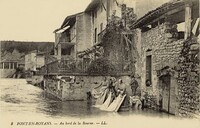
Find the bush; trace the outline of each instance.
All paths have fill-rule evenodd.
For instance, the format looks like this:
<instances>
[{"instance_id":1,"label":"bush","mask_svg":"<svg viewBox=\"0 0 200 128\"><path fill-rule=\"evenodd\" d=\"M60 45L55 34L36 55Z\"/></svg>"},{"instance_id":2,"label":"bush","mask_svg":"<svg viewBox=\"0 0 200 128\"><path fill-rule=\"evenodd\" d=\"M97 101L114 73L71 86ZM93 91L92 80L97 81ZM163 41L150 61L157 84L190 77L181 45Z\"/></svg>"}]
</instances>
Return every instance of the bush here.
<instances>
[{"instance_id":1,"label":"bush","mask_svg":"<svg viewBox=\"0 0 200 128\"><path fill-rule=\"evenodd\" d=\"M114 65L108 60L107 59L99 58L99 59L92 61L91 65L89 66L87 71L89 74L93 74L106 75L104 74L111 75L116 74L116 69Z\"/></svg>"}]
</instances>

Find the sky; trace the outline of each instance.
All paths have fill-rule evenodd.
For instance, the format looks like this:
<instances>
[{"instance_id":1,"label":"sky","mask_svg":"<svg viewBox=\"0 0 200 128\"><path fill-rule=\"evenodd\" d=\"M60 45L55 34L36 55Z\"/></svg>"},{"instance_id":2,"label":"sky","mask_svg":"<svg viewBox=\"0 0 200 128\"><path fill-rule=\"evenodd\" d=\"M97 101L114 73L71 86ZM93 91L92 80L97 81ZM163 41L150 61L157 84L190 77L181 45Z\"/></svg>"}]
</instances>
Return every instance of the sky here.
<instances>
[{"instance_id":1,"label":"sky","mask_svg":"<svg viewBox=\"0 0 200 128\"><path fill-rule=\"evenodd\" d=\"M54 42L54 36L53 31L61 26L62 23L67 16L78 12L84 11L87 6L91 1L92 0L0 0L0 41L5 40L26 41L47 41Z\"/></svg>"}]
</instances>

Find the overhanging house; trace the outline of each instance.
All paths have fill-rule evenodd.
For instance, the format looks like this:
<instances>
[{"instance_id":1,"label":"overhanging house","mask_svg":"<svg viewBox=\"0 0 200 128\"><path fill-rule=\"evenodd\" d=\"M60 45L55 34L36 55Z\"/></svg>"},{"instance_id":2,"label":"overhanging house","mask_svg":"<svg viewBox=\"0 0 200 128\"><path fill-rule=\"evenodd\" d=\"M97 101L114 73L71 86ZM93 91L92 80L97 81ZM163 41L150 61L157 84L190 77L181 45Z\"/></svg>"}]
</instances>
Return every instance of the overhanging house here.
<instances>
[{"instance_id":1,"label":"overhanging house","mask_svg":"<svg viewBox=\"0 0 200 128\"><path fill-rule=\"evenodd\" d=\"M79 13L66 17L60 28L54 31L55 33L55 50L54 52L57 59L62 61L63 69L71 66L65 66L70 63L74 63L75 67L79 67L79 69L86 71L91 61L95 60L101 57L105 52L109 56L105 59L112 61L115 64L120 62L124 62L118 66L117 65L117 69L124 70L131 70L135 70L134 65L134 60L137 52L129 52L134 50L130 47L133 43L133 32L126 32L119 34L120 38L118 42L121 43L116 50L113 50L113 47L105 49L106 48L101 45L106 42L101 40L106 32L107 25L111 21L113 17L117 17L118 19L122 19L124 26L131 25L127 19L131 17L136 19L136 14L140 14L141 10L136 6L141 7L143 3L139 1L135 0L92 0L90 4L87 7L84 12ZM142 11L145 12L151 8L147 7ZM144 6L153 2L151 1L146 2ZM125 56L119 56L123 54Z\"/></svg>"},{"instance_id":2,"label":"overhanging house","mask_svg":"<svg viewBox=\"0 0 200 128\"><path fill-rule=\"evenodd\" d=\"M91 31L91 16L83 12L72 15L68 16L67 16L60 28L54 31L55 33L55 55L57 55L58 59L65 58L65 59L69 58L73 59L77 59L77 52L84 50L88 49L87 48L92 46L92 42L91 40L92 36Z\"/></svg>"},{"instance_id":3,"label":"overhanging house","mask_svg":"<svg viewBox=\"0 0 200 128\"><path fill-rule=\"evenodd\" d=\"M76 14L72 15L66 17L62 24L60 28L59 28L54 31L55 35L54 54L54 56L48 56L46 59L45 65L42 70L44 70L46 65L47 71L44 72L48 73L69 73L84 73L86 69L87 68L85 64L87 60L86 59L78 58L78 57L77 53L81 51L85 50L92 46L92 42L91 37L92 39L91 26L91 16L83 12L81 12ZM48 58L54 58L53 61L49 61L50 59ZM49 67L52 70L48 70Z\"/></svg>"},{"instance_id":4,"label":"overhanging house","mask_svg":"<svg viewBox=\"0 0 200 128\"><path fill-rule=\"evenodd\" d=\"M122 11L120 3L124 3L120 1L102 0L104 1L97 0L93 0L88 6L84 12L79 13L66 17L60 28L59 28L54 31L55 35L55 48L54 52L55 56L61 63L59 63L55 62L50 65L61 65L62 69L66 69L66 67L71 67L67 69L71 69L76 68L80 69L78 71L82 70L82 72L85 72L87 68L91 61L96 59L97 57L97 52L102 53L103 51L102 47L100 46L103 33L107 25L109 20L114 12L116 16L121 17L122 13L121 11ZM76 65L73 68L68 65ZM131 2L130 0L129 3Z\"/></svg>"},{"instance_id":5,"label":"overhanging house","mask_svg":"<svg viewBox=\"0 0 200 128\"><path fill-rule=\"evenodd\" d=\"M198 77L199 73L196 68L199 64L198 55L199 50L199 46L198 42L196 38L199 37L199 1L197 0L188 1L178 0L174 0L163 5L149 12L145 15L139 19L132 25L132 29L136 29L138 37L136 37L137 47L140 47L139 55L140 55L137 61L137 72L141 77L141 83L142 89L149 93L153 91L149 106L155 108L159 106L162 110L172 114L175 114L184 116L188 115L191 116L196 113L197 115L199 112L199 100L197 95L199 95L199 90L194 88L199 85L199 79ZM191 92L188 90L192 90Z\"/></svg>"}]
</instances>

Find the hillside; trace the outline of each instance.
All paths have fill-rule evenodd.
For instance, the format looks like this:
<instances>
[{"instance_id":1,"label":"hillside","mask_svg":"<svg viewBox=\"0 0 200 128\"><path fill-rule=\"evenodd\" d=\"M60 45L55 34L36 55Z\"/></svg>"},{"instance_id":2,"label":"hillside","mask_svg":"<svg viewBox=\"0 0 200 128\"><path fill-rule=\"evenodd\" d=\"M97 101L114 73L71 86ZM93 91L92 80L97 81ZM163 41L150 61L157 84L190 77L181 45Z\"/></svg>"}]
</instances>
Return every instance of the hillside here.
<instances>
[{"instance_id":1,"label":"hillside","mask_svg":"<svg viewBox=\"0 0 200 128\"><path fill-rule=\"evenodd\" d=\"M12 60L16 60L20 59L20 56L22 56L34 50L37 50L41 52L53 51L53 44L54 46L53 42L28 42L12 41L2 41L0 42L1 48L1 58L2 60L7 59Z\"/></svg>"}]
</instances>

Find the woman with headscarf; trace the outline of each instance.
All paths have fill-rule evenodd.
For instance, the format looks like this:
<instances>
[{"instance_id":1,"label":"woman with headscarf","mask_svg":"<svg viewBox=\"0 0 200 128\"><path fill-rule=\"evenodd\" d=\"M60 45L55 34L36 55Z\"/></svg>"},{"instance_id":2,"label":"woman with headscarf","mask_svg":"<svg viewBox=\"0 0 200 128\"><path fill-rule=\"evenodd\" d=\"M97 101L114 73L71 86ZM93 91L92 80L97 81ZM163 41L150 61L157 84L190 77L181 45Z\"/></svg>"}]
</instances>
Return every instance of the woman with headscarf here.
<instances>
[{"instance_id":1,"label":"woman with headscarf","mask_svg":"<svg viewBox=\"0 0 200 128\"><path fill-rule=\"evenodd\" d=\"M102 105L106 99L109 91L108 85L109 87L109 82L105 76L102 82L101 82L99 86L98 86L93 89L97 89L97 88L101 87L99 94L99 96L96 102L96 105Z\"/></svg>"},{"instance_id":2,"label":"woman with headscarf","mask_svg":"<svg viewBox=\"0 0 200 128\"><path fill-rule=\"evenodd\" d=\"M108 88L109 92L108 90L108 96L104 103L101 105L100 109L102 110L106 110L111 103L116 97L116 95L115 84L114 84L116 81L117 80L113 77L111 77L108 83Z\"/></svg>"},{"instance_id":3,"label":"woman with headscarf","mask_svg":"<svg viewBox=\"0 0 200 128\"><path fill-rule=\"evenodd\" d=\"M124 100L126 96L126 86L123 82L122 79L119 79L118 83L117 92L117 96L109 106L106 110L107 111L118 111L120 107L124 101Z\"/></svg>"},{"instance_id":4,"label":"woman with headscarf","mask_svg":"<svg viewBox=\"0 0 200 128\"><path fill-rule=\"evenodd\" d=\"M119 82L117 91L117 95L122 94L120 95L124 95L126 91L126 86L123 82L122 79L119 79Z\"/></svg>"}]
</instances>

